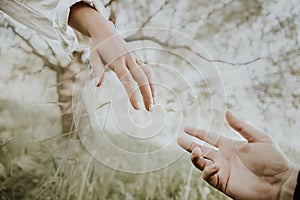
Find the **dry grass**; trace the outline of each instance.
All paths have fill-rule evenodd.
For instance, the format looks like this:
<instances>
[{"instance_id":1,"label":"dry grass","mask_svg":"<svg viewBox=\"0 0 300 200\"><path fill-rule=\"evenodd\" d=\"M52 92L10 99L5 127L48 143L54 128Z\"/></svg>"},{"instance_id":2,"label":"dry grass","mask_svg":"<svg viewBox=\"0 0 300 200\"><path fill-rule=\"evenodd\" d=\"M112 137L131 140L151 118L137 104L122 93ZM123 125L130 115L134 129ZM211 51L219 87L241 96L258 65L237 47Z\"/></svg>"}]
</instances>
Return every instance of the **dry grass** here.
<instances>
[{"instance_id":1,"label":"dry grass","mask_svg":"<svg viewBox=\"0 0 300 200\"><path fill-rule=\"evenodd\" d=\"M50 126L53 119L45 113L39 113L38 110L32 113L26 109L19 109L15 110L9 109L15 106L6 106L2 108L0 114L2 119L10 120L14 120L12 124L1 122L0 127L0 199L62 199L66 200L71 199L152 199L226 199L228 198L212 189L208 185L202 181L200 172L193 168L188 159L188 155L182 158L172 165L162 170L150 173L140 174L133 174L120 172L106 167L99 162L93 159L78 140L71 139L71 134L62 135L54 132L58 130L58 125L53 124ZM47 134L39 133L42 129L46 130ZM41 123L48 120L50 124ZM8 102L0 102L4 104Z\"/></svg>"}]
</instances>

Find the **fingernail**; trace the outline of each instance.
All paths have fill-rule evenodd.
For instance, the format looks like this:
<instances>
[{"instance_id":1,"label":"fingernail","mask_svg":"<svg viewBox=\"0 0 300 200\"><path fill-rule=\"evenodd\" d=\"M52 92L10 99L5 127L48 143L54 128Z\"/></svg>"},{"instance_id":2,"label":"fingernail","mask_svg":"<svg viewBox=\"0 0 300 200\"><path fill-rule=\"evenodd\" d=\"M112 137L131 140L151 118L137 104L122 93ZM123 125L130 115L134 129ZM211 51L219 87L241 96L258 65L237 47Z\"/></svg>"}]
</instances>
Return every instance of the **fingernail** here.
<instances>
[{"instance_id":1,"label":"fingernail","mask_svg":"<svg viewBox=\"0 0 300 200\"><path fill-rule=\"evenodd\" d=\"M214 163L212 167L214 169L216 169L216 165Z\"/></svg>"},{"instance_id":2,"label":"fingernail","mask_svg":"<svg viewBox=\"0 0 300 200\"><path fill-rule=\"evenodd\" d=\"M234 119L236 120L240 120L240 117L239 117L231 111L228 111L229 115Z\"/></svg>"},{"instance_id":3,"label":"fingernail","mask_svg":"<svg viewBox=\"0 0 300 200\"><path fill-rule=\"evenodd\" d=\"M192 154L193 152L193 155L202 155L202 152L200 148L198 147L197 147L193 150Z\"/></svg>"},{"instance_id":4,"label":"fingernail","mask_svg":"<svg viewBox=\"0 0 300 200\"><path fill-rule=\"evenodd\" d=\"M212 169L215 170L220 168L215 164L213 164Z\"/></svg>"},{"instance_id":5,"label":"fingernail","mask_svg":"<svg viewBox=\"0 0 300 200\"><path fill-rule=\"evenodd\" d=\"M201 155L202 153L201 149L198 147L196 147L196 150L195 150L197 154Z\"/></svg>"},{"instance_id":6,"label":"fingernail","mask_svg":"<svg viewBox=\"0 0 300 200\"><path fill-rule=\"evenodd\" d=\"M155 105L156 101L155 100L155 96L153 96L153 105Z\"/></svg>"},{"instance_id":7,"label":"fingernail","mask_svg":"<svg viewBox=\"0 0 300 200\"><path fill-rule=\"evenodd\" d=\"M99 78L97 77L94 79L96 87L98 87L99 83Z\"/></svg>"},{"instance_id":8,"label":"fingernail","mask_svg":"<svg viewBox=\"0 0 300 200\"><path fill-rule=\"evenodd\" d=\"M153 105L154 104L150 103L149 108L149 112L153 111L152 110Z\"/></svg>"},{"instance_id":9,"label":"fingernail","mask_svg":"<svg viewBox=\"0 0 300 200\"><path fill-rule=\"evenodd\" d=\"M136 63L139 65L143 64L142 63L140 59L136 59Z\"/></svg>"},{"instance_id":10,"label":"fingernail","mask_svg":"<svg viewBox=\"0 0 300 200\"><path fill-rule=\"evenodd\" d=\"M138 102L136 102L134 106L134 107L136 110L140 110L140 106Z\"/></svg>"}]
</instances>

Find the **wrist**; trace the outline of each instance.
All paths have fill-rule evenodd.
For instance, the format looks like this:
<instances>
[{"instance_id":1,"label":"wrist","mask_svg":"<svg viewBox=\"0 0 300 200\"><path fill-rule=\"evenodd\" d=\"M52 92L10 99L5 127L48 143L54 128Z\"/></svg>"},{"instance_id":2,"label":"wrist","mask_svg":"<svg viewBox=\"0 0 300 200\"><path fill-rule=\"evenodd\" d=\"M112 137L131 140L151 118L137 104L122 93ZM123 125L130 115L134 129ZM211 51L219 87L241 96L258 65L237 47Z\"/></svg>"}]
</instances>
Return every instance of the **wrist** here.
<instances>
[{"instance_id":1,"label":"wrist","mask_svg":"<svg viewBox=\"0 0 300 200\"><path fill-rule=\"evenodd\" d=\"M88 28L88 32L91 38L95 41L95 40L99 41L103 41L108 38L116 34L117 34L115 27L113 23L107 20L101 16L99 16L89 24Z\"/></svg>"},{"instance_id":2,"label":"wrist","mask_svg":"<svg viewBox=\"0 0 300 200\"><path fill-rule=\"evenodd\" d=\"M85 35L86 35L94 39L97 38L98 40L100 39L104 40L106 35L106 37L110 35L115 33L114 25L109 21L104 18L95 8L84 2L80 1L72 6L70 9L70 15L69 13L68 23L71 27Z\"/></svg>"},{"instance_id":3,"label":"wrist","mask_svg":"<svg viewBox=\"0 0 300 200\"><path fill-rule=\"evenodd\" d=\"M280 200L293 199L294 194L297 183L298 176L300 168L297 166L293 165L291 168L291 170L288 177L284 182L282 185L280 192L279 198Z\"/></svg>"}]
</instances>

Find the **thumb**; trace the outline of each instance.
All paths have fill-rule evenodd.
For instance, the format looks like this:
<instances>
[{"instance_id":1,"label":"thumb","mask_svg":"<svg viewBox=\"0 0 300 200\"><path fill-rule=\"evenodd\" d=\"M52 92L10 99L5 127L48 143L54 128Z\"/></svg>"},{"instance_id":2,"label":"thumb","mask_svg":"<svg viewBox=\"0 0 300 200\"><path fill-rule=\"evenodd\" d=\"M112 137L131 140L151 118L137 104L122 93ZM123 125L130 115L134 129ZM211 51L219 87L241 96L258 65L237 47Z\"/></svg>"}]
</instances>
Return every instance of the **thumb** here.
<instances>
[{"instance_id":1,"label":"thumb","mask_svg":"<svg viewBox=\"0 0 300 200\"><path fill-rule=\"evenodd\" d=\"M249 123L244 120L240 119L234 114L230 111L227 111L226 114L226 118L228 123L232 128L238 132L249 142L263 142L272 143L272 141L270 137L263 131L260 129Z\"/></svg>"}]
</instances>

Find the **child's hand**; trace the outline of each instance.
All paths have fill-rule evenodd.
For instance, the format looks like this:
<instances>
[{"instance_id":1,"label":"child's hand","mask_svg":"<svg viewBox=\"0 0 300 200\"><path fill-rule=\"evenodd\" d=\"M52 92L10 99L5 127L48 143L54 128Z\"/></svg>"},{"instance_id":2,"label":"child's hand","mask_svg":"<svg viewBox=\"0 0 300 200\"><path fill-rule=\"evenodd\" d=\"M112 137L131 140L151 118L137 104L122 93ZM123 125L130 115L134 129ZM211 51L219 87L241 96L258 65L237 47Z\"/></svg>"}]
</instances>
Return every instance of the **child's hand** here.
<instances>
[{"instance_id":1,"label":"child's hand","mask_svg":"<svg viewBox=\"0 0 300 200\"><path fill-rule=\"evenodd\" d=\"M104 70L103 65L100 59L100 55L104 61L109 64L109 66L116 74L122 83L130 99L131 104L135 109L139 109L140 107L137 101L137 95L135 86L134 81L138 84L141 94L142 94L145 107L149 112L154 102L154 86L152 82L152 78L150 73L148 69L143 64L137 55L129 50L125 41L119 36L115 30L114 26L109 22L105 21L101 22L101 26L96 26L101 28L96 28L95 32L92 32L91 35L93 42L91 48L91 52L90 61L93 68L95 68L95 76L100 78L96 86L100 86L104 78Z\"/></svg>"},{"instance_id":2,"label":"child's hand","mask_svg":"<svg viewBox=\"0 0 300 200\"><path fill-rule=\"evenodd\" d=\"M102 17L100 14L87 4L81 2L76 4L72 7L69 19L69 25L82 33L91 37L92 39L90 62L93 68L95 77L97 81L96 85L100 86L104 78L104 72L105 70L102 62L102 58L116 74L122 83L130 99L131 104L135 109L139 109L137 94L135 90L134 80L138 85L143 98L145 108L150 111L154 103L155 90L150 72L133 52L130 52L125 41L117 33L113 24Z\"/></svg>"}]
</instances>

